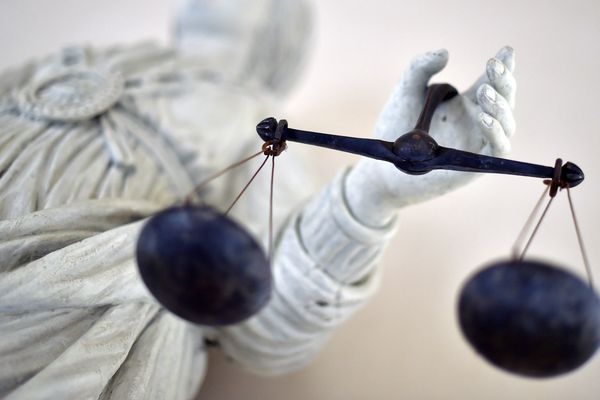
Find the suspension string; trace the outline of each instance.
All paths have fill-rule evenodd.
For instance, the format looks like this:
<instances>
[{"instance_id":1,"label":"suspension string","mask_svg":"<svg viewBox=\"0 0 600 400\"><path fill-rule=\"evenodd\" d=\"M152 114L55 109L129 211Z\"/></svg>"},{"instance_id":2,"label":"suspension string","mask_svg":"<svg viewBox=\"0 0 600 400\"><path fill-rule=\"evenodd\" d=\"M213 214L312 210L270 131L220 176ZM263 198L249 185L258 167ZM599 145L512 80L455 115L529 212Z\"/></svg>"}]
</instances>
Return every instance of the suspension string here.
<instances>
[{"instance_id":1,"label":"suspension string","mask_svg":"<svg viewBox=\"0 0 600 400\"><path fill-rule=\"evenodd\" d=\"M550 186L548 185L537 202L526 221L513 245L512 250L513 259L516 260L523 257L520 254L520 249L530 228L533 223L534 219L538 213L540 209L544 199L550 190Z\"/></svg>"},{"instance_id":2,"label":"suspension string","mask_svg":"<svg viewBox=\"0 0 600 400\"><path fill-rule=\"evenodd\" d=\"M537 232L540 226L546 215L548 210L552 203L554 199L554 197L550 197L550 199L541 215L541 216L532 233L524 249L519 258L522 261Z\"/></svg>"},{"instance_id":3,"label":"suspension string","mask_svg":"<svg viewBox=\"0 0 600 400\"><path fill-rule=\"evenodd\" d=\"M184 203L188 204L192 202L194 196L198 195L201 189L202 189L210 182L226 173L235 168L253 159L261 154L263 154L263 150L260 151L245 158L232 164L212 175L207 178L203 181L198 184L185 198Z\"/></svg>"},{"instance_id":4,"label":"suspension string","mask_svg":"<svg viewBox=\"0 0 600 400\"><path fill-rule=\"evenodd\" d=\"M236 197L235 199L232 203L223 214L227 215L241 197L253 181L264 166L266 163L269 157L269 155L267 155L264 160L256 171L241 191ZM262 150L261 153L263 153Z\"/></svg>"},{"instance_id":5,"label":"suspension string","mask_svg":"<svg viewBox=\"0 0 600 400\"><path fill-rule=\"evenodd\" d=\"M271 156L272 163L271 168L270 194L269 203L269 230L268 259L270 264L272 265L273 255L274 250L273 245L273 201L274 185L275 163L275 156Z\"/></svg>"},{"instance_id":6,"label":"suspension string","mask_svg":"<svg viewBox=\"0 0 600 400\"><path fill-rule=\"evenodd\" d=\"M578 240L579 245L581 252L589 284L592 289L594 288L591 268L585 247L583 241L581 232L575 212L574 206L569 188L568 186L566 187L567 191L568 199L572 217L574 224Z\"/></svg>"}]
</instances>

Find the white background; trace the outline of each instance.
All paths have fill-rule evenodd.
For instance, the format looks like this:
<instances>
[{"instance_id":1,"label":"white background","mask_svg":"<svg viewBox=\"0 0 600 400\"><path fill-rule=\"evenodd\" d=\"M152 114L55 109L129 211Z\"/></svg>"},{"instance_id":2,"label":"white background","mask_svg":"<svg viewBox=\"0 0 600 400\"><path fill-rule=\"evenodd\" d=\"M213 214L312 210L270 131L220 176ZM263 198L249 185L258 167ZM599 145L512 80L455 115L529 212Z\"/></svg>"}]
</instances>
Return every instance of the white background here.
<instances>
[{"instance_id":1,"label":"white background","mask_svg":"<svg viewBox=\"0 0 600 400\"><path fill-rule=\"evenodd\" d=\"M551 166L558 155L583 167L588 179L573 192L594 271L600 282L599 211L600 188L598 184L600 129L598 72L600 68L600 3L594 0L561 2L512 0L491 2L468 0L453 1L323 0L314 5L317 27L311 61L284 115L293 127L368 137L379 110L407 62L415 54L444 47L450 51L450 64L436 80L449 82L463 90L483 71L486 60L507 43L516 48L518 91L516 116L518 127L510 157ZM600 399L600 356L570 375L550 380L528 380L505 374L481 361L463 341L456 326L455 303L460 283L482 263L507 254L520 228L544 187L537 179L487 176L459 192L401 212L400 230L384 260L385 278L378 296L361 312L340 329L329 345L311 366L293 375L274 379L258 378L238 370L212 352L207 379L199 398L218 399L543 399ZM86 42L99 45L154 38L167 43L174 6L171 1L29 0L0 0L0 68L56 50L66 44ZM564 194L557 199L530 253L557 261L580 274L584 273ZM354 158L319 149L314 153L325 181Z\"/></svg>"}]
</instances>

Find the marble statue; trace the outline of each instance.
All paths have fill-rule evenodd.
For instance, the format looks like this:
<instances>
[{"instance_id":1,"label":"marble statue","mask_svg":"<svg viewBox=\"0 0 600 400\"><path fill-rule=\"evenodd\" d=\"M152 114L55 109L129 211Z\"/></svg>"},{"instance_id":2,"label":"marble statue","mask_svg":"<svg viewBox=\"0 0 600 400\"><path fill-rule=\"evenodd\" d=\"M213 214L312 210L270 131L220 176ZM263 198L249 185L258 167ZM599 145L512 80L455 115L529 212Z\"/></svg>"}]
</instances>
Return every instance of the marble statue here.
<instances>
[{"instance_id":1,"label":"marble statue","mask_svg":"<svg viewBox=\"0 0 600 400\"><path fill-rule=\"evenodd\" d=\"M303 367L317 353L335 328L363 304L376 288L379 277L378 259L396 228L397 209L451 191L473 178L471 174L440 171L416 177L406 175L387 164L363 159L315 194L293 151L286 152L279 163L281 180L276 188L276 248L273 261L274 291L268 305L248 321L219 329L194 326L163 310L142 284L133 256L137 235L146 217L184 197L198 182L220 168L257 150L261 144L253 129L258 121L274 114L301 69L310 30L310 12L303 0L218 1L188 0L179 15L173 47L165 47L150 43L106 48L73 47L0 74L0 397L11 399L189 399L197 392L206 368L206 340L216 344L238 365L260 374L281 374ZM472 88L438 109L430 131L440 144L491 155L505 154L515 127L512 111L515 90L513 50L507 47L487 62L485 72ZM428 80L445 66L449 55L443 49L415 57L392 93L375 126L375 136L391 140L411 129L421 109ZM258 238L266 237L267 180L258 183L231 212ZM251 166L215 182L202 194L204 201L219 207L229 202L252 171Z\"/></svg>"}]
</instances>

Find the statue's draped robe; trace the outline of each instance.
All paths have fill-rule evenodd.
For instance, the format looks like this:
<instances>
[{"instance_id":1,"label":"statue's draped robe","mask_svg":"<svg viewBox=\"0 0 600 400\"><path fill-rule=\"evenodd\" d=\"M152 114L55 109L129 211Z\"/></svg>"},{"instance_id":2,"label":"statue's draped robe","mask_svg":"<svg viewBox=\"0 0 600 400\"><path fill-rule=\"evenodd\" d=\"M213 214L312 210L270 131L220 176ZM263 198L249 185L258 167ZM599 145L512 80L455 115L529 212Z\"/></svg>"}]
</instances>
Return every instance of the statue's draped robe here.
<instances>
[{"instance_id":1,"label":"statue's draped robe","mask_svg":"<svg viewBox=\"0 0 600 400\"><path fill-rule=\"evenodd\" d=\"M243 323L222 329L209 329L189 324L161 308L145 288L138 274L134 253L137 236L145 218L183 198L201 180L230 163L258 150L261 143L253 131L254 124L267 115L272 101L254 88L225 83L217 76L189 66L169 50L146 44L128 48L112 48L100 51L74 49L6 73L0 79L0 397L28 399L48 398L183 399L193 396L203 378L206 360L204 338L211 337L236 363L260 373L280 373L300 367L310 360L335 326L357 308L372 291L376 280L371 269L392 226L376 230L359 225L344 206L342 176L306 203L309 185L291 150L279 157L275 192L276 246L273 268L275 286L271 301L258 315ZM261 240L265 241L268 212L268 177L266 172L231 213ZM254 162L210 185L200 196L206 202L224 209L254 170Z\"/></svg>"}]
</instances>

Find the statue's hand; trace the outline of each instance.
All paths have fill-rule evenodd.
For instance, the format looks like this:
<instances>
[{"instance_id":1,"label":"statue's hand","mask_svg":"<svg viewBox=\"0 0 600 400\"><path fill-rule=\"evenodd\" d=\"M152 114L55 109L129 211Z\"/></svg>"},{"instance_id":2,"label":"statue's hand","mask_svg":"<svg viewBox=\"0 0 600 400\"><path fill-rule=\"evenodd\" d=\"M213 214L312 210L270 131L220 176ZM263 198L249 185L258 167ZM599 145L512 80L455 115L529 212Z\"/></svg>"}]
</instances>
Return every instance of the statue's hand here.
<instances>
[{"instance_id":1,"label":"statue's hand","mask_svg":"<svg viewBox=\"0 0 600 400\"><path fill-rule=\"evenodd\" d=\"M514 68L514 53L511 47L505 47L493 58L487 62L486 71L467 91L440 105L433 116L430 133L440 145L482 154L501 156L510 150L509 139L515 131L515 123L512 111L514 104L516 85L512 72ZM347 177L346 194L351 209L364 223L379 224L389 218L394 209L409 204L425 200L447 192L461 186L473 178L476 174L447 171L433 171L425 175L416 176L406 175L390 164L364 159L357 164ZM444 49L419 56L413 60L389 99L378 119L375 129L375 136L390 142L413 129L424 103L428 81L436 73L443 69L448 59L448 54Z\"/></svg>"}]
</instances>

